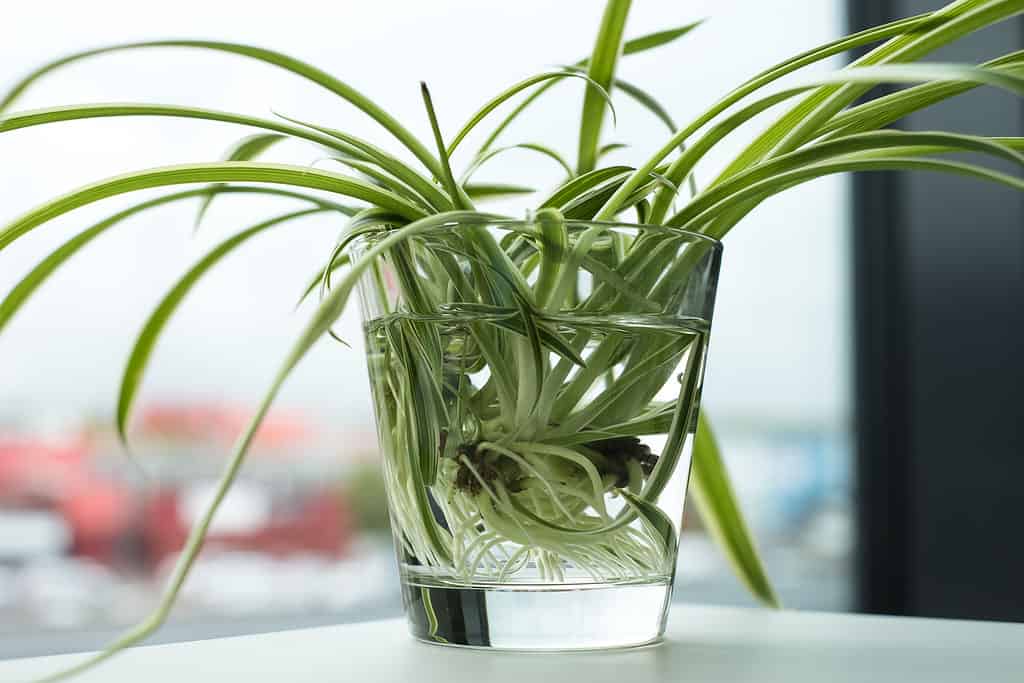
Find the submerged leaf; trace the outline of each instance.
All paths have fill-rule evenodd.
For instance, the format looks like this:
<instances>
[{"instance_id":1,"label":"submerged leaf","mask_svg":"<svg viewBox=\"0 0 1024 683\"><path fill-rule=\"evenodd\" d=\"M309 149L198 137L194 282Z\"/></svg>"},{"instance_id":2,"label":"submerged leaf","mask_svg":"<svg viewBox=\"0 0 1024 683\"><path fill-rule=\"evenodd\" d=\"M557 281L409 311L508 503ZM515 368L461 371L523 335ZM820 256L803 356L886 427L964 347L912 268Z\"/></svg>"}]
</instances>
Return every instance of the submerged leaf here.
<instances>
[{"instance_id":1,"label":"submerged leaf","mask_svg":"<svg viewBox=\"0 0 1024 683\"><path fill-rule=\"evenodd\" d=\"M671 520L658 506L631 492L627 489L618 489L618 492L627 502L662 545L663 551L666 558L675 558L677 542L677 532Z\"/></svg>"}]
</instances>

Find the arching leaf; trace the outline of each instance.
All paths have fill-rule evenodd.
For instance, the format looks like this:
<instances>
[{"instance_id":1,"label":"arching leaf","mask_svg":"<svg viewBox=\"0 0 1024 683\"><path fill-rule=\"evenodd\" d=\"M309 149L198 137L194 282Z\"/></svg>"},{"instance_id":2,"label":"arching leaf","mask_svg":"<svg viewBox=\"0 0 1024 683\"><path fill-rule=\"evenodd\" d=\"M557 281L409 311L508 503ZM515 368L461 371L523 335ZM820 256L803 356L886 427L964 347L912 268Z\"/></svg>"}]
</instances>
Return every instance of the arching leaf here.
<instances>
[{"instance_id":1,"label":"arching leaf","mask_svg":"<svg viewBox=\"0 0 1024 683\"><path fill-rule=\"evenodd\" d=\"M353 213L353 209L316 197L271 187L248 187L231 185L185 191L152 199L123 210L77 234L52 252L15 285L11 291L0 303L0 332L24 305L36 290L44 283L66 262L103 233L132 217L154 208L198 197L203 198L217 194L255 194L300 199L311 202L324 208L330 208L347 215Z\"/></svg>"},{"instance_id":2,"label":"arching leaf","mask_svg":"<svg viewBox=\"0 0 1024 683\"><path fill-rule=\"evenodd\" d=\"M133 346L122 375L116 412L116 425L118 436L127 445L127 424L152 353L163 330L184 299L206 272L216 265L226 256L253 237L273 227L321 212L326 209L314 208L285 214L263 222L241 232L220 243L185 273L165 295L146 321Z\"/></svg>"},{"instance_id":3,"label":"arching leaf","mask_svg":"<svg viewBox=\"0 0 1024 683\"><path fill-rule=\"evenodd\" d=\"M245 137L234 144L225 157L226 161L248 161L255 158L277 143L287 138L283 134L263 133ZM197 231L215 195L210 193L202 199L194 221L194 230Z\"/></svg>"}]
</instances>

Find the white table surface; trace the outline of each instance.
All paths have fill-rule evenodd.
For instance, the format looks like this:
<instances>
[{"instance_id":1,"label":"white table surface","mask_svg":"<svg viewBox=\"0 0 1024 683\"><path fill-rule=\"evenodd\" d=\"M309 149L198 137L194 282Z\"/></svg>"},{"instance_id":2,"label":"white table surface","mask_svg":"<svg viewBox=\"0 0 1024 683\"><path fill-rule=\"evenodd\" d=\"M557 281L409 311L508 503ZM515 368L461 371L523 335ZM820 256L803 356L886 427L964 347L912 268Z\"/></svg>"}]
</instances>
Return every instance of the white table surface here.
<instances>
[{"instance_id":1,"label":"white table surface","mask_svg":"<svg viewBox=\"0 0 1024 683\"><path fill-rule=\"evenodd\" d=\"M662 645L632 650L562 654L499 653L421 644L408 637L404 620L392 620L136 648L76 679L89 682L188 683L239 681L246 683L284 683L368 681L387 683L452 683L460 680L481 683L602 683L783 681L787 683L914 682L1024 683L1024 624L918 619L675 605L672 611L667 637ZM76 661L75 655L0 661L0 682L26 681Z\"/></svg>"}]
</instances>

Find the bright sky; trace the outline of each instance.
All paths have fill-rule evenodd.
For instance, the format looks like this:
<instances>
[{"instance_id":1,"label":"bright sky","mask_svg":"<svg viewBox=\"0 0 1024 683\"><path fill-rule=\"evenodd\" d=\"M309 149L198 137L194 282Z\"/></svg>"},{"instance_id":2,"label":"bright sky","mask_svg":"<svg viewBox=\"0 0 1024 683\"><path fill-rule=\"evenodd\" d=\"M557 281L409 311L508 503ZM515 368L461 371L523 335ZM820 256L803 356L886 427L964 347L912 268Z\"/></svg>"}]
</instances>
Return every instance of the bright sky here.
<instances>
[{"instance_id":1,"label":"bright sky","mask_svg":"<svg viewBox=\"0 0 1024 683\"><path fill-rule=\"evenodd\" d=\"M172 4L93 0L76 3L15 3L5 9L0 36L0 86L5 87L36 64L69 51L120 41L167 37L201 37L253 43L293 53L346 80L380 102L425 139L428 134L416 82L429 81L444 129L452 132L483 100L521 77L585 56L601 12L599 2L530 0L503 3L466 0L395 0L268 3L180 0ZM724 418L841 424L847 414L847 202L845 181L828 178L772 200L728 237L705 393L706 407ZM165 288L194 260L226 235L291 207L280 202L228 198L215 205L199 238L189 239L193 206L161 209L98 240L45 287L0 336L0 411L30 416L111 412L124 356L141 324ZM303 283L324 258L340 226L335 220L312 219L261 237L202 282L166 330L145 383L144 398L221 398L253 404L309 311L291 312ZM831 39L842 31L842 3L835 0L636 2L628 31L632 36L706 17L712 20L678 44L626 60L620 73L656 94L680 122L687 120L740 81L786 56ZM68 69L33 88L18 107L109 101L175 102L270 116L270 109L355 132L393 148L373 124L309 83L238 58L187 51L150 52L107 57ZM33 129L0 135L0 220L10 220L41 201L95 179L150 166L216 159L231 142L250 131L225 125L148 119L121 119ZM370 402L354 305L338 327L356 348L323 342L292 377L281 400L346 425L369 421ZM62 217L0 254L0 291L5 292L44 254L71 235L128 203L121 197ZM554 97L507 133L507 142L544 141L572 154L581 87L567 82ZM620 158L632 162L664 141L666 134L647 114L625 103L619 107L619 127L607 136L633 145ZM490 178L545 186L558 180L556 169L528 155L511 154L485 171ZM278 154L280 160L309 164L318 153L295 146ZM723 152L710 159L712 168L729 158ZM727 152L755 133L746 129Z\"/></svg>"}]
</instances>

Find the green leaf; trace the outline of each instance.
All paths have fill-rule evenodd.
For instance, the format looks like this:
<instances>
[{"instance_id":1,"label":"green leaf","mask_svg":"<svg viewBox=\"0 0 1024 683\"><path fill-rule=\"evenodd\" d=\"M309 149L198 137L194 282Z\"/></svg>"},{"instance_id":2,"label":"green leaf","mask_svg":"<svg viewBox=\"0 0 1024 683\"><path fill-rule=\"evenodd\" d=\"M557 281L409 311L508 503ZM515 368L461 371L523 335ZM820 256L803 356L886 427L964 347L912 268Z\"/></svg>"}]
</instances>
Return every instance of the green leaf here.
<instances>
[{"instance_id":1,"label":"green leaf","mask_svg":"<svg viewBox=\"0 0 1024 683\"><path fill-rule=\"evenodd\" d=\"M223 122L256 127L310 142L341 154L357 163L371 162L379 166L401 182L387 184L389 188L399 190L402 183L414 188L434 209L443 210L451 208L451 203L431 182L399 160L381 149L359 138L337 130L293 119L283 118L299 125L294 125L227 112L170 105L126 104L101 104L70 107L59 107L15 113L0 119L0 133L27 127L80 119L129 116L161 116Z\"/></svg>"},{"instance_id":2,"label":"green leaf","mask_svg":"<svg viewBox=\"0 0 1024 683\"><path fill-rule=\"evenodd\" d=\"M823 134L849 134L882 127L901 119L909 114L960 94L965 93L982 84L974 82L960 83L939 82L919 85L876 98L857 106L849 108L835 116L818 131ZM1024 51L1018 51L980 65L987 68L1002 68L1008 73L1021 76L1024 59Z\"/></svg>"},{"instance_id":3,"label":"green leaf","mask_svg":"<svg viewBox=\"0 0 1024 683\"><path fill-rule=\"evenodd\" d=\"M529 194L536 192L535 188L520 185L501 183L467 183L462 187L469 198L476 200L487 200Z\"/></svg>"},{"instance_id":4,"label":"green leaf","mask_svg":"<svg viewBox=\"0 0 1024 683\"><path fill-rule=\"evenodd\" d=\"M327 261L326 266L320 271L321 275L319 282L315 281L309 286L315 288L316 284L320 284L320 299L325 296L331 285L331 277L334 271L343 264L351 264L351 254L343 252L355 238L389 226L403 225L404 221L400 217L375 207L371 207L363 210L354 215L346 226L344 235L338 242ZM349 345L332 332L328 331L330 335L348 346ZM296 305L296 308L309 293L308 289Z\"/></svg>"},{"instance_id":5,"label":"green leaf","mask_svg":"<svg viewBox=\"0 0 1024 683\"><path fill-rule=\"evenodd\" d=\"M425 82L420 82L421 93L428 116L429 121L441 162L442 173L440 179L448 194L453 205L460 209L473 210L472 202L455 179L450 165L449 154L446 150L428 87Z\"/></svg>"},{"instance_id":6,"label":"green leaf","mask_svg":"<svg viewBox=\"0 0 1024 683\"><path fill-rule=\"evenodd\" d=\"M540 208L563 208L572 201L581 197L595 188L615 179L624 179L633 169L628 166L611 166L589 172L571 179L559 187L554 192L541 202Z\"/></svg>"},{"instance_id":7,"label":"green leaf","mask_svg":"<svg viewBox=\"0 0 1024 683\"><path fill-rule=\"evenodd\" d=\"M0 250L38 226L72 210L102 199L137 190L182 184L216 182L264 182L323 190L369 202L412 220L423 217L422 210L397 196L367 183L336 174L314 169L284 165L249 162L222 162L163 167L127 174L89 185L43 204L0 229Z\"/></svg>"},{"instance_id":8,"label":"green leaf","mask_svg":"<svg viewBox=\"0 0 1024 683\"><path fill-rule=\"evenodd\" d=\"M280 52L237 43L196 40L162 40L119 44L75 53L44 65L17 82L0 102L0 112L7 110L16 99L31 85L51 72L68 65L92 57L117 52L153 48L192 48L236 54L277 66L313 82L342 98L377 122L397 139L435 175L440 175L440 168L437 161L419 140L387 112L354 88L316 67Z\"/></svg>"},{"instance_id":9,"label":"green leaf","mask_svg":"<svg viewBox=\"0 0 1024 683\"><path fill-rule=\"evenodd\" d=\"M665 224L694 231L729 208L753 199L760 201L807 181L835 173L889 170L921 170L942 172L970 176L1003 184L1018 190L1024 190L1024 180L974 165L958 162L908 157L870 157L864 158L846 158L814 164L777 174L764 180L747 185L710 206L688 220L684 217L694 213L695 202L671 219ZM721 231L699 230L717 239L723 236L730 225Z\"/></svg>"},{"instance_id":10,"label":"green leaf","mask_svg":"<svg viewBox=\"0 0 1024 683\"><path fill-rule=\"evenodd\" d=\"M542 73L523 80L506 89L479 108L461 128L447 148L448 156L451 157L458 146L471 131L489 114L502 104L517 94L535 85L549 83L567 78L577 78L585 80L596 93L603 110L603 106L608 106L614 116L614 107L607 89L599 83L593 81L589 75L568 70ZM485 145L479 152L483 153L489 145Z\"/></svg>"},{"instance_id":11,"label":"green leaf","mask_svg":"<svg viewBox=\"0 0 1024 683\"><path fill-rule=\"evenodd\" d=\"M646 162L637 169L634 174L606 204L596 216L600 219L611 219L628 196L647 178L647 174L704 126L749 95L781 78L806 66L858 47L942 24L942 17L937 19L928 13L872 28L841 38L788 59L762 72L732 91L693 121L681 129Z\"/></svg>"},{"instance_id":12,"label":"green leaf","mask_svg":"<svg viewBox=\"0 0 1024 683\"><path fill-rule=\"evenodd\" d=\"M411 429L413 436L411 442L415 447L413 460L418 481L417 487L424 490L436 482L439 456L438 450L439 438L438 424L447 424L439 382L435 381L436 360L440 354L426 348L420 335L426 335L430 340L430 346L435 346L436 339L431 329L407 320L399 323L392 337L392 345L405 375L404 380L409 392L405 401L413 418ZM429 502L424 500L425 513L430 510Z\"/></svg>"},{"instance_id":13,"label":"green leaf","mask_svg":"<svg viewBox=\"0 0 1024 683\"><path fill-rule=\"evenodd\" d=\"M261 133L245 137L232 146L225 158L226 161L248 161L257 157L278 142L287 139L285 135ZM215 195L211 194L203 198L194 221L194 230L198 231L202 221Z\"/></svg>"},{"instance_id":14,"label":"green leaf","mask_svg":"<svg viewBox=\"0 0 1024 683\"><path fill-rule=\"evenodd\" d=\"M677 127L673 119L665 107L652 95L642 88L620 78L613 79L614 89L620 90L649 112L665 125L670 132L675 132ZM565 67L580 74L584 72L582 68L574 66Z\"/></svg>"},{"instance_id":15,"label":"green leaf","mask_svg":"<svg viewBox=\"0 0 1024 683\"><path fill-rule=\"evenodd\" d=\"M624 149L629 147L629 145L622 143L607 143L609 144L602 145L598 152L598 158L601 159L606 155L619 150Z\"/></svg>"},{"instance_id":16,"label":"green leaf","mask_svg":"<svg viewBox=\"0 0 1024 683\"><path fill-rule=\"evenodd\" d=\"M929 81L978 83L1000 88L1018 95L1024 94L1024 78L1000 69L962 64L933 62L925 64L907 64L853 67L831 74L817 77L809 81L807 85L852 84L860 84L875 85L881 83L917 83Z\"/></svg>"},{"instance_id":17,"label":"green leaf","mask_svg":"<svg viewBox=\"0 0 1024 683\"><path fill-rule=\"evenodd\" d=\"M641 313L658 313L662 308L632 289L631 284L617 272L592 257L588 256L582 261L582 266L591 273L597 282L606 284L622 296L632 302Z\"/></svg>"},{"instance_id":18,"label":"green leaf","mask_svg":"<svg viewBox=\"0 0 1024 683\"><path fill-rule=\"evenodd\" d=\"M684 35L702 22L696 22L685 26L638 37L625 42L622 55L635 54L664 45ZM521 101L502 121L488 137L478 150L478 155L483 154L492 147L501 133L531 105L561 81L552 80L542 84ZM576 67L585 67L588 62L587 58L575 62Z\"/></svg>"},{"instance_id":19,"label":"green leaf","mask_svg":"<svg viewBox=\"0 0 1024 683\"><path fill-rule=\"evenodd\" d=\"M622 48L622 55L624 56L638 53L659 47L670 43L684 36L697 27L704 23L705 18L680 27L656 32L625 41Z\"/></svg>"},{"instance_id":20,"label":"green leaf","mask_svg":"<svg viewBox=\"0 0 1024 683\"><path fill-rule=\"evenodd\" d=\"M566 173L569 178L575 174L572 168L559 153L547 146L536 143L521 143L513 145L497 148L489 151L480 156L471 163L462 177L462 182L465 183L468 178L485 163L489 160L498 155L511 150L520 149L532 151L547 157L555 161Z\"/></svg>"},{"instance_id":21,"label":"green leaf","mask_svg":"<svg viewBox=\"0 0 1024 683\"><path fill-rule=\"evenodd\" d=\"M548 439L548 442L554 445L577 445L618 436L633 436L663 434L669 431L673 419L674 407L671 403L653 415L645 416L619 424L604 426L598 429L582 431Z\"/></svg>"},{"instance_id":22,"label":"green leaf","mask_svg":"<svg viewBox=\"0 0 1024 683\"><path fill-rule=\"evenodd\" d=\"M296 303L296 309L315 291L321 286L334 271L349 264L349 258L347 254L332 255L332 258L328 260L328 265L316 272L310 279Z\"/></svg>"},{"instance_id":23,"label":"green leaf","mask_svg":"<svg viewBox=\"0 0 1024 683\"><path fill-rule=\"evenodd\" d=\"M666 179L670 182L678 184L685 177L692 177L693 168L704 156L711 149L721 140L748 121L764 111L804 91L804 89L783 91L757 100L718 122L673 161L665 172ZM670 209L676 194L670 187L662 187L656 194L651 213L647 220L653 223L661 223Z\"/></svg>"},{"instance_id":24,"label":"green leaf","mask_svg":"<svg viewBox=\"0 0 1024 683\"><path fill-rule=\"evenodd\" d=\"M876 153L883 156L899 156L907 149L906 156L933 153L936 149L981 153L1024 166L1024 155L1009 147L984 137L937 132L906 132L889 130L851 135L812 145L758 164L707 190L675 216L669 223L678 220L681 225L713 204L722 205L721 199L734 196L745 187L796 169L828 160L857 155L862 158L868 153Z\"/></svg>"},{"instance_id":25,"label":"green leaf","mask_svg":"<svg viewBox=\"0 0 1024 683\"><path fill-rule=\"evenodd\" d=\"M663 553L666 560L676 558L677 538L678 533L669 517L655 504L631 492L627 489L617 489L618 494L622 496L652 534L662 545Z\"/></svg>"},{"instance_id":26,"label":"green leaf","mask_svg":"<svg viewBox=\"0 0 1024 683\"><path fill-rule=\"evenodd\" d=\"M566 203L561 208L567 218L577 220L589 220L594 219L596 214L607 201L621 186L628 179L628 175L607 182L586 192ZM619 212L624 211L642 201L658 187L665 185L664 178L659 173L651 172L648 182L639 186L622 202Z\"/></svg>"},{"instance_id":27,"label":"green leaf","mask_svg":"<svg viewBox=\"0 0 1024 683\"><path fill-rule=\"evenodd\" d=\"M705 526L718 545L725 553L738 577L757 598L767 605L774 607L781 606L767 576L733 490L710 424L702 414L694 441L689 491L693 497Z\"/></svg>"},{"instance_id":28,"label":"green leaf","mask_svg":"<svg viewBox=\"0 0 1024 683\"><path fill-rule=\"evenodd\" d=\"M247 161L255 158L262 154L275 144L285 139L285 136L274 134L257 134L240 139L231 149L225 159L231 161Z\"/></svg>"},{"instance_id":29,"label":"green leaf","mask_svg":"<svg viewBox=\"0 0 1024 683\"><path fill-rule=\"evenodd\" d=\"M0 118L0 133L34 126L75 120L112 117L145 116L184 118L223 122L254 127L287 135L309 141L344 154L369 159L356 145L342 141L336 136L324 135L316 131L271 120L236 113L191 107L161 104L115 103L46 108L13 113ZM349 136L353 142L358 140Z\"/></svg>"},{"instance_id":30,"label":"green leaf","mask_svg":"<svg viewBox=\"0 0 1024 683\"><path fill-rule=\"evenodd\" d=\"M831 84L864 84L868 86L886 83L912 83L933 80L983 83L1018 93L1024 92L1024 79L1000 69L954 64L922 64L871 66L849 68L819 77L803 85L766 96L747 106L744 111L730 119L734 127L755 113L809 89ZM666 157L672 150L666 143L652 159L634 171L607 201L595 218L599 220L611 220L616 213L657 168L651 163ZM742 153L711 185L717 184L728 177L757 163L769 151L772 136L764 135ZM700 119L675 135L669 142L681 144L707 121ZM669 177L674 183L683 167L674 162L675 168ZM679 159L688 158L691 167L696 158L685 153ZM709 146L700 144L701 153L706 152ZM794 118L796 109L786 116ZM783 133L777 133L780 140Z\"/></svg>"},{"instance_id":31,"label":"green leaf","mask_svg":"<svg viewBox=\"0 0 1024 683\"><path fill-rule=\"evenodd\" d=\"M1021 11L1021 4L1015 0L1006 1L960 0L938 10L930 17L938 23L921 31L895 37L858 60L846 70L852 71L867 68L878 68L871 65L913 61L950 42ZM820 128L836 114L864 94L876 83L869 81L832 81L838 85L820 88L779 119L763 133L721 173L716 183L772 153L779 154L791 151L813 137ZM927 76L918 80L946 80L945 76ZM953 77L948 80L974 80ZM926 69L934 65L915 65ZM898 70L902 65L890 67Z\"/></svg>"},{"instance_id":32,"label":"green leaf","mask_svg":"<svg viewBox=\"0 0 1024 683\"><path fill-rule=\"evenodd\" d=\"M325 211L323 208L314 208L290 213L268 220L243 231L220 243L182 276L162 299L145 323L134 344L122 376L116 413L116 429L121 442L127 445L127 426L139 387L158 339L169 320L187 295L202 276L231 252L256 235L283 223Z\"/></svg>"},{"instance_id":33,"label":"green leaf","mask_svg":"<svg viewBox=\"0 0 1024 683\"><path fill-rule=\"evenodd\" d=\"M507 309L485 304L461 303L454 305L445 305L444 310L449 313L479 316L481 324L493 325L510 331L525 338L529 337L530 333L523 321L521 313L517 315L513 314ZM576 365L585 367L585 361L559 332L543 322L535 320L533 324L537 331L541 345L547 348Z\"/></svg>"},{"instance_id":34,"label":"green leaf","mask_svg":"<svg viewBox=\"0 0 1024 683\"><path fill-rule=\"evenodd\" d=\"M376 165L355 159L343 157L326 157L321 161L331 161L343 165L360 173L364 177L378 186L388 190L419 206L428 212L433 211L436 207L405 183L389 174ZM316 161L311 165L316 165Z\"/></svg>"},{"instance_id":35,"label":"green leaf","mask_svg":"<svg viewBox=\"0 0 1024 683\"><path fill-rule=\"evenodd\" d=\"M541 310L550 309L557 310L558 303L551 300L556 290L561 269L568 255L569 244L568 233L563 215L557 209L543 208L538 210L532 221L537 233L540 255L540 268L534 288L536 299Z\"/></svg>"},{"instance_id":36,"label":"green leaf","mask_svg":"<svg viewBox=\"0 0 1024 683\"><path fill-rule=\"evenodd\" d=\"M442 193L428 180L395 157L378 147L356 137L336 129L285 116L277 112L276 116L324 134L349 145L358 150L357 160L361 159L375 163L400 181L413 189L437 210L447 210L453 207L452 201Z\"/></svg>"},{"instance_id":37,"label":"green leaf","mask_svg":"<svg viewBox=\"0 0 1024 683\"><path fill-rule=\"evenodd\" d=\"M623 48L623 34L632 0L608 0L595 44L588 63L588 75L592 82L609 92L612 87L618 60ZM597 88L588 85L584 98L580 127L577 164L577 173L583 174L593 170L597 160L597 151L599 146L605 111L605 104L599 96Z\"/></svg>"},{"instance_id":38,"label":"green leaf","mask_svg":"<svg viewBox=\"0 0 1024 683\"><path fill-rule=\"evenodd\" d=\"M15 286L0 304L0 332L32 295L55 271L83 248L109 229L138 214L160 206L197 197L205 197L216 194L255 194L300 199L347 214L352 213L353 209L316 197L274 188L235 186L220 186L213 188L206 188L190 190L149 200L133 206L97 223L76 235L52 252L21 280Z\"/></svg>"},{"instance_id":39,"label":"green leaf","mask_svg":"<svg viewBox=\"0 0 1024 683\"><path fill-rule=\"evenodd\" d=\"M447 212L418 220L399 230L393 232L372 247L345 275L340 282L321 303L302 333L293 345L270 384L251 420L233 449L223 473L217 484L213 498L191 530L172 572L167 586L156 609L144 620L98 653L60 673L50 679L64 678L85 670L146 639L165 622L196 559L214 518L243 464L256 434L287 378L312 347L329 329L342 312L356 283L370 264L391 248L418 234L449 224L478 222L483 224L498 217L474 212ZM443 558L447 556L443 546L438 548Z\"/></svg>"}]
</instances>

